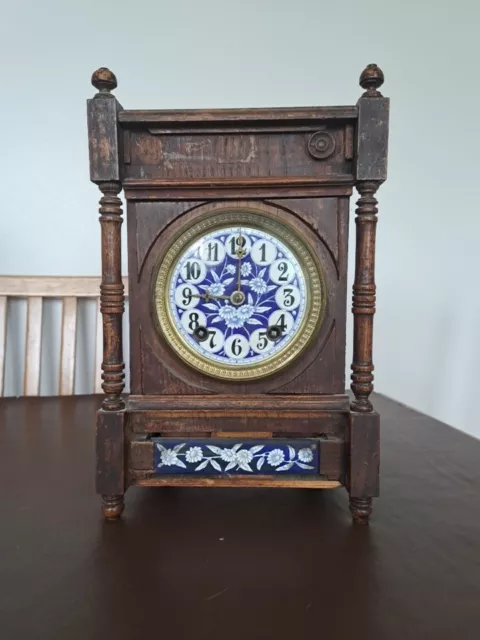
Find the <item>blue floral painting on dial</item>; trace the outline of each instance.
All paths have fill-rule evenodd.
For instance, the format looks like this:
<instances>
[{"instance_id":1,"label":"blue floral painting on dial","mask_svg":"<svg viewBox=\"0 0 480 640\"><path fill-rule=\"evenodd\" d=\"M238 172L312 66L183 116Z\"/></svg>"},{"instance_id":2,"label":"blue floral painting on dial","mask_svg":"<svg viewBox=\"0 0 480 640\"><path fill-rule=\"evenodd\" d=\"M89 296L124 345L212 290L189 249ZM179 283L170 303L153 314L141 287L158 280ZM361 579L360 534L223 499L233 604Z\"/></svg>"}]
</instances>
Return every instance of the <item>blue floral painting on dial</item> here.
<instances>
[{"instance_id":1,"label":"blue floral painting on dial","mask_svg":"<svg viewBox=\"0 0 480 640\"><path fill-rule=\"evenodd\" d=\"M297 258L286 244L266 231L250 227L227 227L210 232L188 247L174 266L169 288L169 300L170 310L180 332L189 345L205 357L220 363L238 365L261 362L283 349L293 339L304 320L307 307L305 277Z\"/></svg>"}]
</instances>

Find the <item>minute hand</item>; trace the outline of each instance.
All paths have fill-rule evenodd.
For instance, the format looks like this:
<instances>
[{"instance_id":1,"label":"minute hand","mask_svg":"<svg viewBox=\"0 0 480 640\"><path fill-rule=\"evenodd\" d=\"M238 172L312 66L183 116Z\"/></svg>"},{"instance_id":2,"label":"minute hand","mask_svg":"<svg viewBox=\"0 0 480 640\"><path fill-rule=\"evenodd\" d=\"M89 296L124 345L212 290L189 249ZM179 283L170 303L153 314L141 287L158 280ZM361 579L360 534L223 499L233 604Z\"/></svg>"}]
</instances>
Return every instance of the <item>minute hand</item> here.
<instances>
[{"instance_id":1,"label":"minute hand","mask_svg":"<svg viewBox=\"0 0 480 640\"><path fill-rule=\"evenodd\" d=\"M242 237L242 233L240 229L239 236L239 247L236 252L237 257L238 255L237 272L237 291L240 292L241 290L241 264L242 258L244 254L242 243L243 238Z\"/></svg>"},{"instance_id":2,"label":"minute hand","mask_svg":"<svg viewBox=\"0 0 480 640\"><path fill-rule=\"evenodd\" d=\"M238 261L237 270L237 291L240 292L241 290L241 256Z\"/></svg>"}]
</instances>

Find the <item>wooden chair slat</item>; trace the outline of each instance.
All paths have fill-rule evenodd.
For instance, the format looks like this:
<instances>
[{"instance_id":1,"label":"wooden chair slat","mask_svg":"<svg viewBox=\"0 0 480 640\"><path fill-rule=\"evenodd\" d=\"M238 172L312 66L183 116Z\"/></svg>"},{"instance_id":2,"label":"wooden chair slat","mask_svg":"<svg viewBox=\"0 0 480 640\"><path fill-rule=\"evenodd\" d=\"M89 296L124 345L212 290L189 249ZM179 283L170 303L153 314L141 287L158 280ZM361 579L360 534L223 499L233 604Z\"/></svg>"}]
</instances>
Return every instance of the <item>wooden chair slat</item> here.
<instances>
[{"instance_id":1,"label":"wooden chair slat","mask_svg":"<svg viewBox=\"0 0 480 640\"><path fill-rule=\"evenodd\" d=\"M73 297L96 298L99 294L101 278L97 277L43 276L39 277L31 276L0 276L0 295L4 295L8 297L22 297L24 298L34 296L56 298ZM128 289L128 278L124 276L123 281L126 293Z\"/></svg>"},{"instance_id":2,"label":"wooden chair slat","mask_svg":"<svg viewBox=\"0 0 480 640\"><path fill-rule=\"evenodd\" d=\"M95 359L94 384L94 393L99 394L103 392L102 388L101 367L103 356L103 319L100 310L100 297L97 300L96 325L96 336Z\"/></svg>"},{"instance_id":3,"label":"wooden chair slat","mask_svg":"<svg viewBox=\"0 0 480 640\"><path fill-rule=\"evenodd\" d=\"M72 395L74 388L75 355L76 335L77 311L77 297L68 296L63 298L61 339L60 360L59 395Z\"/></svg>"},{"instance_id":4,"label":"wooden chair slat","mask_svg":"<svg viewBox=\"0 0 480 640\"><path fill-rule=\"evenodd\" d=\"M25 354L24 381L24 386L23 391L24 395L33 396L39 395L40 379L41 346L42 328L42 312L43 302L42 297L35 296L27 298L27 316Z\"/></svg>"},{"instance_id":5,"label":"wooden chair slat","mask_svg":"<svg viewBox=\"0 0 480 640\"><path fill-rule=\"evenodd\" d=\"M4 379L5 360L6 346L6 331L7 309L7 296L0 296L0 397L3 397Z\"/></svg>"},{"instance_id":6,"label":"wooden chair slat","mask_svg":"<svg viewBox=\"0 0 480 640\"><path fill-rule=\"evenodd\" d=\"M63 300L62 316L59 391L60 395L69 395L74 393L75 350L76 344L77 305L78 298L94 298L97 304L95 340L95 368L92 387L94 393L102 393L101 365L103 358L103 325L99 298L101 278L97 277L44 276L0 276L0 397L3 396L5 381L5 366L7 331L7 307L9 298L21 298L27 300L27 320L23 390L24 395L39 395L41 371L43 298L55 298ZM128 277L122 277L125 290L125 297L128 298Z\"/></svg>"}]
</instances>

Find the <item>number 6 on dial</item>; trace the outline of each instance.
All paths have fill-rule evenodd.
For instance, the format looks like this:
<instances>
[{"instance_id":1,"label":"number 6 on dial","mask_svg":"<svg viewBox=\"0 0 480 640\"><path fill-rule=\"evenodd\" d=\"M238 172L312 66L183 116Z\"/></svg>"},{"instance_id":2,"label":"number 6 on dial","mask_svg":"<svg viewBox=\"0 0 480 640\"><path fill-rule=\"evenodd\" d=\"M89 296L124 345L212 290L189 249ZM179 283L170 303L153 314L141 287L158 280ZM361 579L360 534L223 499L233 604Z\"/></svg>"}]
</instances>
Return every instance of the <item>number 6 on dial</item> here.
<instances>
[{"instance_id":1,"label":"number 6 on dial","mask_svg":"<svg viewBox=\"0 0 480 640\"><path fill-rule=\"evenodd\" d=\"M224 349L227 355L231 358L241 359L245 357L248 353L250 349L249 343L245 336L241 334L234 334L225 341Z\"/></svg>"}]
</instances>

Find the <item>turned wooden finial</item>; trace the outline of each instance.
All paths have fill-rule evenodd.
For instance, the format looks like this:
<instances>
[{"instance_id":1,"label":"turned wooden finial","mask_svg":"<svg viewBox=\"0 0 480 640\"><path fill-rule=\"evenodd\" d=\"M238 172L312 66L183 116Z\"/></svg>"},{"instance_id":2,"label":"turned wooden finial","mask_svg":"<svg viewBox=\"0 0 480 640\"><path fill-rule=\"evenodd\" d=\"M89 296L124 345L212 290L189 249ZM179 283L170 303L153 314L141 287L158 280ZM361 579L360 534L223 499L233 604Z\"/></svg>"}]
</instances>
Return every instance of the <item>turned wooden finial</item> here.
<instances>
[{"instance_id":1,"label":"turned wooden finial","mask_svg":"<svg viewBox=\"0 0 480 640\"><path fill-rule=\"evenodd\" d=\"M359 81L361 87L366 90L363 96L368 97L380 97L383 95L377 90L384 82L384 75L382 70L375 64L370 64L362 71Z\"/></svg>"},{"instance_id":2,"label":"turned wooden finial","mask_svg":"<svg viewBox=\"0 0 480 640\"><path fill-rule=\"evenodd\" d=\"M110 92L114 90L117 86L117 80L115 75L112 71L105 67L101 67L95 71L92 75L91 82L93 86L100 92L96 95L102 95L102 97L110 96Z\"/></svg>"}]
</instances>

